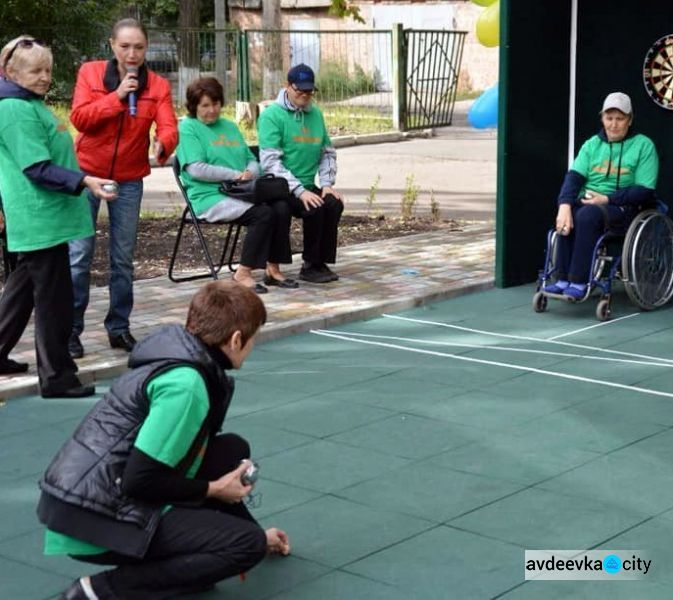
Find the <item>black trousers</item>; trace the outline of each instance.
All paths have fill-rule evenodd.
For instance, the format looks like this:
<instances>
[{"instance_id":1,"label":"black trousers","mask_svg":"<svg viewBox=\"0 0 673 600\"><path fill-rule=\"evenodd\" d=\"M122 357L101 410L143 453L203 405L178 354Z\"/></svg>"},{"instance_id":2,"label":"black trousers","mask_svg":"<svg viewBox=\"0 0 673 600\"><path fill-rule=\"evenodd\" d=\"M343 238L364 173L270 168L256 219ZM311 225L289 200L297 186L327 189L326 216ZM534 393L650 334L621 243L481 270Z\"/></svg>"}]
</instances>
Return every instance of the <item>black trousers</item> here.
<instances>
[{"instance_id":1,"label":"black trousers","mask_svg":"<svg viewBox=\"0 0 673 600\"><path fill-rule=\"evenodd\" d=\"M344 207L342 202L329 193L324 199L324 205L307 211L301 201L292 195L288 198L293 216L303 219L303 250L302 257L306 262L319 265L336 262L336 257L338 226ZM321 195L321 190L316 188L309 190Z\"/></svg>"},{"instance_id":2,"label":"black trousers","mask_svg":"<svg viewBox=\"0 0 673 600\"><path fill-rule=\"evenodd\" d=\"M145 557L138 559L111 552L98 555L72 557L90 563L119 565L114 569L91 576L92 587L100 600L160 600L205 590L219 581L249 570L266 556L267 545L265 532L256 522L243 503L227 504L211 499L200 506L175 506L163 516ZM200 479L213 480L234 469L242 459L250 457L250 447L244 439L234 434L222 434L210 442L201 467L196 477Z\"/></svg>"},{"instance_id":3,"label":"black trousers","mask_svg":"<svg viewBox=\"0 0 673 600\"><path fill-rule=\"evenodd\" d=\"M67 243L46 249L18 253L15 269L9 274L0 301L0 358L6 358L16 345L24 332L32 313L35 308L35 341L38 375L42 392L60 392L81 384L76 376L77 368L68 351L68 343L73 321L73 296Z\"/></svg>"},{"instance_id":4,"label":"black trousers","mask_svg":"<svg viewBox=\"0 0 673 600\"><path fill-rule=\"evenodd\" d=\"M267 204L256 204L235 221L246 227L247 231L243 244L240 264L253 269L266 267L266 262L279 263L291 263L292 255L289 235L291 220L290 206L283 200Z\"/></svg>"}]
</instances>

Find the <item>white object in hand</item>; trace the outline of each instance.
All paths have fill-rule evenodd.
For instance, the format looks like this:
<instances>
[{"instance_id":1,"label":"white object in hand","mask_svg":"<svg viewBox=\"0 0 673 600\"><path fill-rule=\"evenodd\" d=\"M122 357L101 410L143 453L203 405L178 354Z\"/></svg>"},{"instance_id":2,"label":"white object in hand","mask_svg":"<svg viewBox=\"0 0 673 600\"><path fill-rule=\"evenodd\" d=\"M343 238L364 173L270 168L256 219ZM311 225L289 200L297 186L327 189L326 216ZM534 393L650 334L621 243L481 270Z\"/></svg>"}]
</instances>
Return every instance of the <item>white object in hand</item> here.
<instances>
[{"instance_id":1,"label":"white object in hand","mask_svg":"<svg viewBox=\"0 0 673 600\"><path fill-rule=\"evenodd\" d=\"M594 195L589 192L585 192L584 197L584 199L592 199Z\"/></svg>"}]
</instances>

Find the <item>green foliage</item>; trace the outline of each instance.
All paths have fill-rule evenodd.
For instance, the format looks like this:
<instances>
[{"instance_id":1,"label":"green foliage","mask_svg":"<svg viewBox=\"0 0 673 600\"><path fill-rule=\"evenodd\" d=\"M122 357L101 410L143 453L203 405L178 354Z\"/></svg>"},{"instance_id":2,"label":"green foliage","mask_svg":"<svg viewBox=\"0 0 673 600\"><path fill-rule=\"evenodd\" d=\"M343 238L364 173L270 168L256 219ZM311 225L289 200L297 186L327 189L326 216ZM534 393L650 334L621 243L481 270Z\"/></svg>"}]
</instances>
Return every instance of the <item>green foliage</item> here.
<instances>
[{"instance_id":1,"label":"green foliage","mask_svg":"<svg viewBox=\"0 0 673 600\"><path fill-rule=\"evenodd\" d=\"M100 40L107 40L109 33L109 25L113 22L118 10L118 0L54 0L47 2L40 0L6 0L0 3L0 23L2 23L2 33L0 37L0 47L20 34L29 34L44 42L51 47L54 57L54 80L49 96L55 99L68 98L76 75L77 69L82 60L99 57L106 50Z\"/></svg>"},{"instance_id":2,"label":"green foliage","mask_svg":"<svg viewBox=\"0 0 673 600\"><path fill-rule=\"evenodd\" d=\"M352 75L349 71L347 65L342 62L324 62L320 66L316 79L316 86L319 91L319 98L331 101L374 92L376 91L375 81L374 77L367 74L360 65L355 64Z\"/></svg>"},{"instance_id":3,"label":"green foliage","mask_svg":"<svg viewBox=\"0 0 673 600\"><path fill-rule=\"evenodd\" d=\"M336 16L345 18L350 17L356 22L364 24L365 20L361 16L359 7L345 0L331 0L331 6L329 10L329 13Z\"/></svg>"},{"instance_id":4,"label":"green foliage","mask_svg":"<svg viewBox=\"0 0 673 600\"><path fill-rule=\"evenodd\" d=\"M441 216L440 205L435 196L434 189L430 189L430 204L431 220L435 223L441 222Z\"/></svg>"},{"instance_id":5,"label":"green foliage","mask_svg":"<svg viewBox=\"0 0 673 600\"><path fill-rule=\"evenodd\" d=\"M406 184L402 194L401 203L401 220L409 220L413 219L420 190L420 186L415 184L415 176L412 174L406 176Z\"/></svg>"},{"instance_id":6,"label":"green foliage","mask_svg":"<svg viewBox=\"0 0 673 600\"><path fill-rule=\"evenodd\" d=\"M176 27L178 24L178 20L180 12L180 0L138 0L134 2L128 2L128 7L126 11L145 24L155 27ZM200 21L201 27L214 23L214 4L213 0L187 0L199 3Z\"/></svg>"},{"instance_id":7,"label":"green foliage","mask_svg":"<svg viewBox=\"0 0 673 600\"><path fill-rule=\"evenodd\" d=\"M382 214L376 202L376 197L381 180L381 176L382 175L378 174L374 182L370 187L367 195L365 199L367 207L368 216L373 216L377 217Z\"/></svg>"}]
</instances>

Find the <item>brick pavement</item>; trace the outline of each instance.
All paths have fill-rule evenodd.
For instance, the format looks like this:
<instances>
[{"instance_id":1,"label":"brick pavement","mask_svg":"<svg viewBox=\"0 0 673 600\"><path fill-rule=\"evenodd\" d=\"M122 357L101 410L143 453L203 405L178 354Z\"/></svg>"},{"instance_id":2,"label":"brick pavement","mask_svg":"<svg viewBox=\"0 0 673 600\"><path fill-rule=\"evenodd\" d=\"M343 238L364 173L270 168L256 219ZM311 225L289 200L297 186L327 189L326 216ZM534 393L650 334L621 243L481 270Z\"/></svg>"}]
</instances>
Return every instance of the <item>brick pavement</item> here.
<instances>
[{"instance_id":1,"label":"brick pavement","mask_svg":"<svg viewBox=\"0 0 673 600\"><path fill-rule=\"evenodd\" d=\"M302 282L298 290L272 290L263 297L269 313L269 321L259 335L259 343L296 333L361 319L493 286L494 233L492 224L465 224L460 231L424 233L406 237L361 244L340 249L337 267L341 280L323 286ZM176 284L163 277L135 282L135 307L132 316L132 331L138 339L164 323L184 322L189 299L204 280ZM78 363L82 380L86 382L110 377L124 371L127 355L122 351L110 349L102 323L107 309L108 294L106 288L93 288L91 294L91 303L86 316L86 328L82 338L86 354ZM28 361L32 365L27 375L13 377L0 377L0 399L32 393L37 389L33 343L33 328L31 324L12 355L15 359ZM300 258L296 256L293 266L284 270L288 276L296 275L300 264Z\"/></svg>"}]
</instances>

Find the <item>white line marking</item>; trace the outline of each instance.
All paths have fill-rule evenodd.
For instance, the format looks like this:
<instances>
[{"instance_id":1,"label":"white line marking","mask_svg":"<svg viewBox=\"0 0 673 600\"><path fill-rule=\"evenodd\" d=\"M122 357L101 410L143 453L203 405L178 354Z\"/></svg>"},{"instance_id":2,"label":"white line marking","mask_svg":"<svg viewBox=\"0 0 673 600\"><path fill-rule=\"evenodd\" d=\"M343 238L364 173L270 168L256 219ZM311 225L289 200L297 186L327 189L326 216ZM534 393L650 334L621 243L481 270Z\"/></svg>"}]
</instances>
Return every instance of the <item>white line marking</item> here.
<instances>
[{"instance_id":1,"label":"white line marking","mask_svg":"<svg viewBox=\"0 0 673 600\"><path fill-rule=\"evenodd\" d=\"M673 359L620 351L585 345L559 341L551 341L546 339L498 333L438 322L407 318L394 315L384 314L381 317L437 326L498 337L528 341L560 345L624 356L647 359L662 362L667 362L673 364Z\"/></svg>"},{"instance_id":2,"label":"white line marking","mask_svg":"<svg viewBox=\"0 0 673 600\"><path fill-rule=\"evenodd\" d=\"M673 393L662 392L655 390L622 384L596 379L567 374L560 373L529 367L473 358L452 354L406 347L393 344L350 338L345 335L339 335L327 332L316 330L310 330L313 334L325 336L361 344L370 345L447 358L468 362L508 368L516 370L583 382L592 383L609 387L662 397L673 398Z\"/></svg>"},{"instance_id":3,"label":"white line marking","mask_svg":"<svg viewBox=\"0 0 673 600\"><path fill-rule=\"evenodd\" d=\"M572 335L598 327L606 325L613 323L636 316L642 313L634 313L629 315L628 315L607 321L599 323L580 329L562 334L548 338L548 341L552 341L564 337Z\"/></svg>"},{"instance_id":4,"label":"white line marking","mask_svg":"<svg viewBox=\"0 0 673 600\"><path fill-rule=\"evenodd\" d=\"M332 333L358 337L420 343L430 345L462 347L487 350L526 353L590 360L603 361L670 368L673 368L673 364L666 362L641 361L637 360L606 357L540 350L534 350L519 348L451 342L437 341L414 338L358 333L350 331L346 332L331 330L314 330L318 332Z\"/></svg>"}]
</instances>

